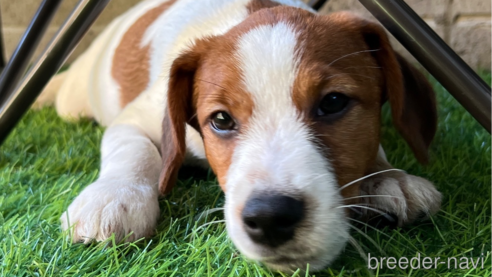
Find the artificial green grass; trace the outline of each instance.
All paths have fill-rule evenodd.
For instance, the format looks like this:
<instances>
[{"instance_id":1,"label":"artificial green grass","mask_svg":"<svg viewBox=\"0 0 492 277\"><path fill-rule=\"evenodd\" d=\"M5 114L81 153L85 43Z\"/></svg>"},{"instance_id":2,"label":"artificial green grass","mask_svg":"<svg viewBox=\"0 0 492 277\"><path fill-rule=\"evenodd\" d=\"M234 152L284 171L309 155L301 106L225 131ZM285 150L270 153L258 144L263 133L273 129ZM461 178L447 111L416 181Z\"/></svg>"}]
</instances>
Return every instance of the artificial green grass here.
<instances>
[{"instance_id":1,"label":"artificial green grass","mask_svg":"<svg viewBox=\"0 0 492 277\"><path fill-rule=\"evenodd\" d=\"M60 231L59 216L82 189L97 178L100 160L98 148L104 129L87 120L76 123L62 122L51 107L37 112L29 111L0 150L0 276L291 276L272 272L262 266L244 259L227 238L223 216L220 210L197 222L197 215L208 209L223 206L224 198L212 174L190 175L190 170L182 172L180 182L169 197L161 200L161 214L156 235L151 238L128 244L115 246L110 242L90 245L70 244ZM484 268L459 270L442 265L431 269L390 269L368 270L366 262L351 244L329 269L310 275L298 272L293 276L491 276L491 138L441 86L434 82L439 102L439 128L431 150L431 164L425 167L418 164L409 149L390 124L389 109L385 106L382 133L384 146L391 164L413 174L432 180L443 194L442 211L430 220L405 228L376 230L362 226L361 233L353 231L352 235L365 253L378 257L413 257L417 255L433 257L485 257ZM481 74L490 85L490 72Z\"/></svg>"}]
</instances>

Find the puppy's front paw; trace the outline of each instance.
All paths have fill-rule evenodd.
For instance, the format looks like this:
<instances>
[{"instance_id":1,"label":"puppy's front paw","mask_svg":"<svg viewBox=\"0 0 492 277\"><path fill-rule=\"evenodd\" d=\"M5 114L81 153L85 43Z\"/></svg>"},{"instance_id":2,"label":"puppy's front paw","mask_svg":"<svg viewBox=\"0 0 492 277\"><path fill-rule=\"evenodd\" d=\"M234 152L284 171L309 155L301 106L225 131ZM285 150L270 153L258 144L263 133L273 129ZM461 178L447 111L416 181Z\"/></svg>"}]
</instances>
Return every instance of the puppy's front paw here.
<instances>
[{"instance_id":1,"label":"puppy's front paw","mask_svg":"<svg viewBox=\"0 0 492 277\"><path fill-rule=\"evenodd\" d=\"M124 239L128 242L143 237L150 236L154 231L159 213L158 196L157 189L149 185L130 184L119 181L111 180L99 180L84 189L69 206L67 211L63 213L61 217L62 227L63 231L72 228L72 238L73 242L79 242L88 243L94 240L99 241L107 240L114 233L116 242L119 242Z\"/></svg>"},{"instance_id":2,"label":"puppy's front paw","mask_svg":"<svg viewBox=\"0 0 492 277\"><path fill-rule=\"evenodd\" d=\"M363 181L360 187L362 196L369 196L367 197L362 197L362 205L388 213L395 215L397 218L397 225L402 226L413 222L420 219L423 219L438 212L441 202L441 193L437 191L433 184L427 180L420 177L400 172L396 172L392 171L373 176ZM364 210L364 219L369 220L370 218L379 215L373 210Z\"/></svg>"}]
</instances>

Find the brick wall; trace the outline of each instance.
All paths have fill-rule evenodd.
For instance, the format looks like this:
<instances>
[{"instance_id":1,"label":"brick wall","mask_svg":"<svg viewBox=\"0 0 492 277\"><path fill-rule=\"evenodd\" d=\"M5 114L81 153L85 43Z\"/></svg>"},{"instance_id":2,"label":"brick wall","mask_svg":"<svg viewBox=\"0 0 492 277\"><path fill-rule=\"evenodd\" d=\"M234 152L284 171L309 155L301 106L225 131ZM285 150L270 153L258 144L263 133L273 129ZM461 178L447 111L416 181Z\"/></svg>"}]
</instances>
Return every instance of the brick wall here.
<instances>
[{"instance_id":1,"label":"brick wall","mask_svg":"<svg viewBox=\"0 0 492 277\"><path fill-rule=\"evenodd\" d=\"M466 62L476 69L490 69L491 63L491 0L407 0L406 1ZM41 0L0 0L4 40L7 57L11 54L21 37L25 29L35 12ZM84 50L104 27L116 16L122 13L140 0L112 0L107 8L93 26L69 60L70 61ZM64 0L51 25L37 53L41 51L79 0ZM327 13L342 10L352 10L365 16L372 17L361 5L357 0L329 0L325 6L321 9L321 13ZM408 58L412 58L397 42L393 40L396 49Z\"/></svg>"},{"instance_id":2,"label":"brick wall","mask_svg":"<svg viewBox=\"0 0 492 277\"><path fill-rule=\"evenodd\" d=\"M491 65L491 0L405 0L434 30L439 35L471 66L476 69L490 69ZM320 13L328 13L341 10L351 10L368 17L373 18L357 0L329 0L325 6L321 9ZM410 55L394 38L392 42L395 48L407 58L411 59Z\"/></svg>"},{"instance_id":3,"label":"brick wall","mask_svg":"<svg viewBox=\"0 0 492 277\"><path fill-rule=\"evenodd\" d=\"M27 26L34 15L42 0L0 0L2 28L3 30L4 42L6 55L9 57L17 45ZM109 4L96 21L85 36L68 61L71 62L76 57L83 52L112 19L124 12L141 0L111 0ZM42 40L34 57L37 58L37 54L39 54L57 31L59 27L69 15L79 0L63 0Z\"/></svg>"}]
</instances>

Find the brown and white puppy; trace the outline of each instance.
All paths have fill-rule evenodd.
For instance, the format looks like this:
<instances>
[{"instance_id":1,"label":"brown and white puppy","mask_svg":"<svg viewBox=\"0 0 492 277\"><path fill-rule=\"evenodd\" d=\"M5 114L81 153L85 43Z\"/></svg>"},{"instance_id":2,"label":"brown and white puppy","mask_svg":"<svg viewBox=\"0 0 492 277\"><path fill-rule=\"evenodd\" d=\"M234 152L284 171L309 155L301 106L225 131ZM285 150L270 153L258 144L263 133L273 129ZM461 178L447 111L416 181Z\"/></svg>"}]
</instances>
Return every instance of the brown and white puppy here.
<instances>
[{"instance_id":1,"label":"brown and white puppy","mask_svg":"<svg viewBox=\"0 0 492 277\"><path fill-rule=\"evenodd\" d=\"M243 254L276 269L289 270L309 265L312 270L322 269L338 256L349 238L349 207L356 207L369 212L379 210L397 215L399 225L411 223L421 215L434 214L439 208L441 196L431 183L421 178L400 172L386 172L358 181L361 177L391 168L379 143L381 107L386 100L390 102L394 124L415 153L418 161L427 162L427 151L436 130L436 111L433 91L423 76L393 51L384 30L378 25L348 13L317 15L300 1L278 0L147 0L115 19L68 71L56 77L38 101L38 105L53 100L60 115L67 119L83 116L92 117L107 128L102 141L102 164L99 178L81 192L61 218L63 229L73 228L73 241L104 240L114 233L120 239L128 235L131 240L153 234L159 213L158 196L167 194L176 183L177 171L183 163L193 163L212 167L226 196L225 214L228 235ZM371 213L363 213L366 221Z\"/></svg>"}]
</instances>

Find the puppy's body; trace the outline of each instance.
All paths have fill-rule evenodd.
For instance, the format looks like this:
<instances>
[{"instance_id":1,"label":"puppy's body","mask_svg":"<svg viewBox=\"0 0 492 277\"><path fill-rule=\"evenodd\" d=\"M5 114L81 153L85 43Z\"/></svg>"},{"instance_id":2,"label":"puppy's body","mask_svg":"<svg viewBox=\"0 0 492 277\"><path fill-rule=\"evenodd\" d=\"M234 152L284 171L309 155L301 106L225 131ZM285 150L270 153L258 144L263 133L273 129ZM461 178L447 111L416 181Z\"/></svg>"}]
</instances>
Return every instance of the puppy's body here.
<instances>
[{"instance_id":1,"label":"puppy's body","mask_svg":"<svg viewBox=\"0 0 492 277\"><path fill-rule=\"evenodd\" d=\"M395 123L419 158L424 157L435 130L434 117L432 92L421 76L415 73L405 82L399 68L411 68L392 52L382 29L363 20L346 14L324 17L316 15L301 1L281 0L147 0L115 19L68 71L56 77L37 102L50 101L56 95L56 109L63 118L92 117L108 128L104 135L101 152L102 158L100 177L79 195L61 217L64 230L73 225L73 241L103 240L115 233L118 240L128 235L131 240L152 234L159 214L158 195L167 193L174 186L177 171L182 162L211 166L226 194L225 214L229 235L240 250L249 257L283 270L310 265L310 269L320 269L335 258L348 240L348 207L370 207L398 215L400 225L412 222L422 213L432 214L439 208L440 196L431 183L418 177L396 172L385 173L347 187L343 186L367 174L391 168L379 143L380 106L388 97L392 105ZM340 91L349 96L347 107L334 114L323 115L317 106L328 94L340 97ZM212 122L225 122L224 115L234 118L230 129L217 129ZM262 212L282 223L282 228L264 223ZM271 201L288 212L272 210ZM412 95L409 90L423 91ZM297 7L276 7L281 4Z\"/></svg>"}]
</instances>

